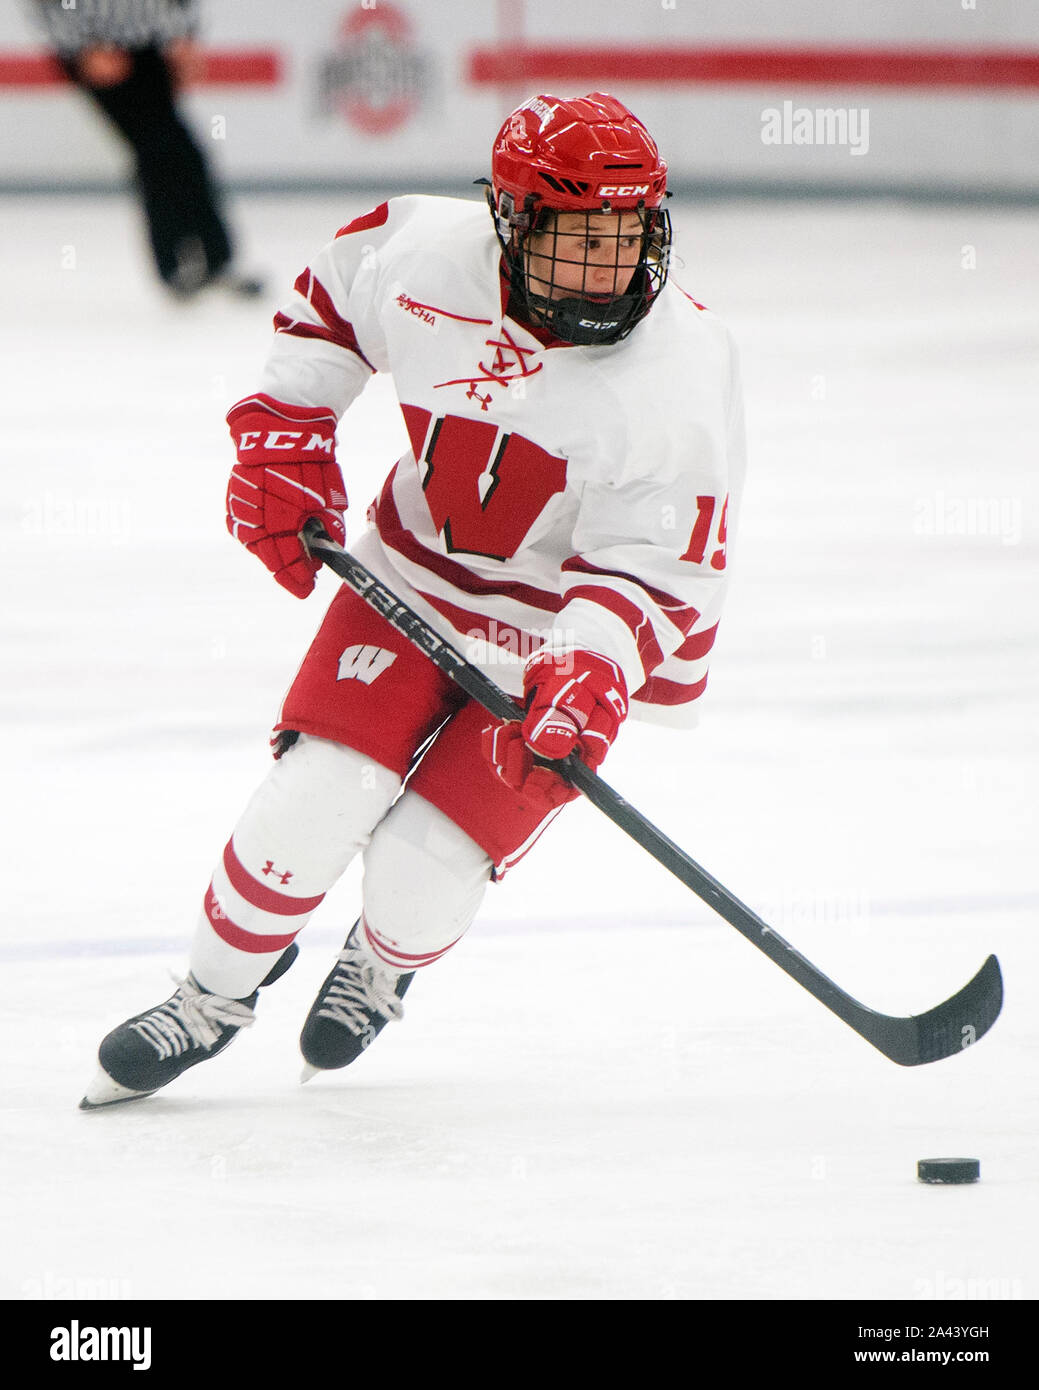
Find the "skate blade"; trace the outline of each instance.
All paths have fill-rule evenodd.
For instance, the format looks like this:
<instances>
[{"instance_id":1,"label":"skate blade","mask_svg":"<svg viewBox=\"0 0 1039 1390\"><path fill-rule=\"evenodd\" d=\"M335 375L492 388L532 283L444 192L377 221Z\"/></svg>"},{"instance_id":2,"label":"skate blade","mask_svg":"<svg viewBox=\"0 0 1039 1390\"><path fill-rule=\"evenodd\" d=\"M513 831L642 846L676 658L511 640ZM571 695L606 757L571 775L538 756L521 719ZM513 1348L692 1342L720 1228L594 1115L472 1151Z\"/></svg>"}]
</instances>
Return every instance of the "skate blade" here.
<instances>
[{"instance_id":1,"label":"skate blade","mask_svg":"<svg viewBox=\"0 0 1039 1390\"><path fill-rule=\"evenodd\" d=\"M155 1093L151 1091L137 1091L123 1086L112 1079L103 1069L99 1069L79 1104L81 1110L94 1110L118 1103L138 1099Z\"/></svg>"}]
</instances>

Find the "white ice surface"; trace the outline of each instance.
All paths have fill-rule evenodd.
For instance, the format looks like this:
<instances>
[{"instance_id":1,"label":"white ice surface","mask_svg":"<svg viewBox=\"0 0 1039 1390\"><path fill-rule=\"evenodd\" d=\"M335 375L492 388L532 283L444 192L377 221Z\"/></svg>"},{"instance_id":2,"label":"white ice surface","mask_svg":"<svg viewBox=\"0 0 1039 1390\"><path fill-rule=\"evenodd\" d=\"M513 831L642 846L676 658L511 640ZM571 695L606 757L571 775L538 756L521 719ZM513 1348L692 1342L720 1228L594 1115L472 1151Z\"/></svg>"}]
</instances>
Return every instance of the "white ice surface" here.
<instances>
[{"instance_id":1,"label":"white ice surface","mask_svg":"<svg viewBox=\"0 0 1039 1390\"><path fill-rule=\"evenodd\" d=\"M921 1012L953 992L995 951L1006 973L1005 1015L977 1047L938 1065L903 1071L855 1036L591 808L579 803L488 901L470 936L409 992L406 1014L353 1069L299 1086L298 1026L358 905L352 870L303 936L300 962L262 1001L258 1024L225 1055L144 1103L89 1115L76 1110L103 1032L171 991L211 869L246 798L266 770L268 725L335 585L303 605L282 592L223 530L227 406L254 386L275 305L316 246L375 197L246 200L234 209L251 261L271 273L272 294L259 305L168 305L152 282L129 201L9 200L0 205L0 260L5 270L2 394L3 700L0 1297L190 1299L1033 1299L1039 1290L1036 788L1039 239L1035 210L908 209L892 204L678 206L685 287L728 319L743 346L752 464L732 587L699 729L687 736L631 726L610 757L606 779L854 996L885 1012ZM356 525L401 440L389 382L376 382L340 431ZM981 1158L981 1184L943 1191L915 1182L918 1157L962 1154Z\"/></svg>"}]
</instances>

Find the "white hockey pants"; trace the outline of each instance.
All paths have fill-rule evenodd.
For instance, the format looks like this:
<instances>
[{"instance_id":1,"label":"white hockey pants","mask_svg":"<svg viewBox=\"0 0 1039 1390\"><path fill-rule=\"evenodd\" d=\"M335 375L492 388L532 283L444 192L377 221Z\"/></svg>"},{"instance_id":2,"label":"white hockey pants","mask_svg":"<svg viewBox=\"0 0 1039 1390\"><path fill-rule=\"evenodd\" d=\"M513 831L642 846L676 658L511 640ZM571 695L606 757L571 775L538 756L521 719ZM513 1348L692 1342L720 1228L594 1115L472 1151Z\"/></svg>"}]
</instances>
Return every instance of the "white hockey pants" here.
<instances>
[{"instance_id":1,"label":"white hockey pants","mask_svg":"<svg viewBox=\"0 0 1039 1390\"><path fill-rule=\"evenodd\" d=\"M212 879L192 945L190 968L203 988L238 999L252 993L360 851L363 856L363 911L370 946L392 970L407 971L432 963L462 936L473 921L492 873L492 863L484 851L439 810L402 786L400 777L350 748L303 733L270 769L236 826Z\"/></svg>"}]
</instances>

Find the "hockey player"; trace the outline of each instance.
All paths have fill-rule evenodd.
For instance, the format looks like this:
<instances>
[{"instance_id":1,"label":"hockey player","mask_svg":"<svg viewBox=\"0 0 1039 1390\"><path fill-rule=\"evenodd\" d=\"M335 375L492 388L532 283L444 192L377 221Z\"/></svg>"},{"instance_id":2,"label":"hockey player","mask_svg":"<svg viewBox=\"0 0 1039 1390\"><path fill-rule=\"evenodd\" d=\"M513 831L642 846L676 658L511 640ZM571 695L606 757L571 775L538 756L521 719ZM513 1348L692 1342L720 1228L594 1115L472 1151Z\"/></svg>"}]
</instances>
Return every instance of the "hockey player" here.
<instances>
[{"instance_id":1,"label":"hockey player","mask_svg":"<svg viewBox=\"0 0 1039 1390\"><path fill-rule=\"evenodd\" d=\"M292 964L298 934L357 853L363 855L363 907L302 1028L303 1075L352 1063L388 1021L401 1018L404 991L466 933L490 884L520 860L574 791L533 757L561 758L573 751L597 768L628 714L680 722L702 691L725 588L727 539L743 477L742 405L734 351L723 324L668 279L671 238L664 163L644 126L616 99L599 93L576 99L534 96L507 118L494 144L487 203L436 197L397 197L345 226L302 273L275 324L274 343L257 389L227 414L237 456L227 495L227 527L296 597L310 595L319 566L300 535L311 518L342 543L347 496L335 452L335 425L375 371L391 372L410 443L368 512L369 526L353 551L388 586L525 705L523 723L497 723L346 586L337 592L286 696L275 727L274 763L232 832L205 897L185 979L171 999L117 1027L100 1045L100 1071L82 1103L89 1108L150 1093L223 1048L253 1019L258 992Z\"/></svg>"}]
</instances>

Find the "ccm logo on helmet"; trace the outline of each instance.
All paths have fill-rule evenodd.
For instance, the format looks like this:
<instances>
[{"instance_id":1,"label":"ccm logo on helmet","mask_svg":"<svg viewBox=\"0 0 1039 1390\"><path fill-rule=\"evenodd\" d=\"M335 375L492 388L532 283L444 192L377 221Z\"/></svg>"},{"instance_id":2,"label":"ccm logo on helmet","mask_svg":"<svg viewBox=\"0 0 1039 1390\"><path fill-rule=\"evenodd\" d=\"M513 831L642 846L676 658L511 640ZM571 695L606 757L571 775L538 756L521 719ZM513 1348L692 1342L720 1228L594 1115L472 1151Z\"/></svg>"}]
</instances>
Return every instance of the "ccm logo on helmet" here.
<instances>
[{"instance_id":1,"label":"ccm logo on helmet","mask_svg":"<svg viewBox=\"0 0 1039 1390\"><path fill-rule=\"evenodd\" d=\"M599 186L596 193L596 197L628 197L646 195L649 191L649 185L624 185L604 184Z\"/></svg>"}]
</instances>

